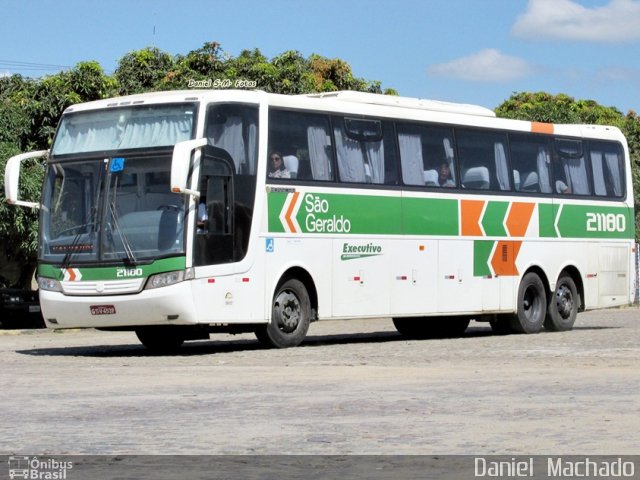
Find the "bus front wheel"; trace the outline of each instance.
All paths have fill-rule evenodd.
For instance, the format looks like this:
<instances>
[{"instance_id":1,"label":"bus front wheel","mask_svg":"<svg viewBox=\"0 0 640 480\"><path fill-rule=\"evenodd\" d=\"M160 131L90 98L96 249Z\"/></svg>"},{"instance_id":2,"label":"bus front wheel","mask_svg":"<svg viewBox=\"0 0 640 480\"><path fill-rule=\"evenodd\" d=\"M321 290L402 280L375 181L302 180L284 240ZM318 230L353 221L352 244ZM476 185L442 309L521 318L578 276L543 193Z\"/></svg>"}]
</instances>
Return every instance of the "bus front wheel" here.
<instances>
[{"instance_id":1,"label":"bus front wheel","mask_svg":"<svg viewBox=\"0 0 640 480\"><path fill-rule=\"evenodd\" d=\"M311 319L311 304L309 295L304 285L301 281L292 278L287 280L278 287L274 295L272 307L272 314L270 323L260 326L255 332L258 339L264 346L279 348L287 348L299 345L305 339Z\"/></svg>"},{"instance_id":2,"label":"bus front wheel","mask_svg":"<svg viewBox=\"0 0 640 480\"><path fill-rule=\"evenodd\" d=\"M579 298L575 284L572 278L567 275L562 275L558 281L556 287L549 300L547 315L544 324L546 330L553 331L567 331L572 329L576 319L579 303Z\"/></svg>"},{"instance_id":3,"label":"bus front wheel","mask_svg":"<svg viewBox=\"0 0 640 480\"><path fill-rule=\"evenodd\" d=\"M510 322L511 330L516 333L537 333L542 329L546 314L547 301L546 300L546 294L543 282L537 274L533 272L529 272L523 277L518 290L517 307L517 313L511 317Z\"/></svg>"},{"instance_id":4,"label":"bus front wheel","mask_svg":"<svg viewBox=\"0 0 640 480\"><path fill-rule=\"evenodd\" d=\"M184 334L178 326L149 326L136 329L135 333L142 344L151 351L158 353L170 353L175 351L183 344L185 339Z\"/></svg>"}]
</instances>

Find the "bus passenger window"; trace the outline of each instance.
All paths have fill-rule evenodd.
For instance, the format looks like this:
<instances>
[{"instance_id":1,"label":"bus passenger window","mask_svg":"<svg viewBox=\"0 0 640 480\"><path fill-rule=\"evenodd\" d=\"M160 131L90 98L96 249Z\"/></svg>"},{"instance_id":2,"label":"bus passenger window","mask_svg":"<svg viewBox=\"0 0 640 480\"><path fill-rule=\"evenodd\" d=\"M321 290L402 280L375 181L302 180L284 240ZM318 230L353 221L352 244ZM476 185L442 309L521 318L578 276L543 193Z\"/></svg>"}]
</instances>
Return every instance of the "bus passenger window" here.
<instances>
[{"instance_id":1,"label":"bus passenger window","mask_svg":"<svg viewBox=\"0 0 640 480\"><path fill-rule=\"evenodd\" d=\"M310 114L272 109L269 115L269 149L270 155L267 174L268 178L294 179L320 181L333 181L333 150L331 141L328 116L319 114ZM281 175L277 177L269 173L271 169L271 157L275 151L282 155L283 167L289 172L288 176Z\"/></svg>"},{"instance_id":2,"label":"bus passenger window","mask_svg":"<svg viewBox=\"0 0 640 480\"><path fill-rule=\"evenodd\" d=\"M403 184L430 187L456 187L456 170L451 128L416 125L398 124L397 128L398 132L398 140Z\"/></svg>"},{"instance_id":3,"label":"bus passenger window","mask_svg":"<svg viewBox=\"0 0 640 480\"><path fill-rule=\"evenodd\" d=\"M551 159L550 150L551 146L549 137L545 137L517 134L511 134L509 138L511 163L514 177L514 190L526 193L544 193L549 194L552 190L550 182L550 165Z\"/></svg>"},{"instance_id":4,"label":"bus passenger window","mask_svg":"<svg viewBox=\"0 0 640 480\"><path fill-rule=\"evenodd\" d=\"M556 139L555 146L555 153L553 169L554 173L554 186L556 194L562 194L591 195L591 190L583 152L582 142L578 140L574 140Z\"/></svg>"},{"instance_id":5,"label":"bus passenger window","mask_svg":"<svg viewBox=\"0 0 640 480\"><path fill-rule=\"evenodd\" d=\"M595 195L615 198L622 197L624 190L624 170L622 160L622 152L619 145L611 142L590 142L590 155L589 155L592 171L592 175L594 183L594 191Z\"/></svg>"},{"instance_id":6,"label":"bus passenger window","mask_svg":"<svg viewBox=\"0 0 640 480\"><path fill-rule=\"evenodd\" d=\"M342 182L392 185L396 183L396 166L394 138L391 125L378 120L342 118L336 117L334 121L334 129L339 177Z\"/></svg>"},{"instance_id":7,"label":"bus passenger window","mask_svg":"<svg viewBox=\"0 0 640 480\"><path fill-rule=\"evenodd\" d=\"M512 172L509 171L506 144L507 146L507 134L477 130L461 130L456 131L460 158L461 178L463 188L478 190L490 190L505 191L511 189Z\"/></svg>"}]
</instances>

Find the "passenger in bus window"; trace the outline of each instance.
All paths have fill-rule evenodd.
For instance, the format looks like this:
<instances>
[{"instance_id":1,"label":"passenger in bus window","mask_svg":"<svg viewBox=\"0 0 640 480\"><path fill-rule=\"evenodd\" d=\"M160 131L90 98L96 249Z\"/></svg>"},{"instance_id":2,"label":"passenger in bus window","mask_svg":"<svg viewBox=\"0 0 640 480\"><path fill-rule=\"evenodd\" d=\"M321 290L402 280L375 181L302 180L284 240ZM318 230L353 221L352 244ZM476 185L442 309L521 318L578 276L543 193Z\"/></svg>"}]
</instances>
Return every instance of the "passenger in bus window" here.
<instances>
[{"instance_id":1,"label":"passenger in bus window","mask_svg":"<svg viewBox=\"0 0 640 480\"><path fill-rule=\"evenodd\" d=\"M197 219L197 234L204 234L208 233L208 229L207 225L208 221L208 216L206 208L206 200L202 197L198 206Z\"/></svg>"},{"instance_id":2,"label":"passenger in bus window","mask_svg":"<svg viewBox=\"0 0 640 480\"><path fill-rule=\"evenodd\" d=\"M439 169L438 182L439 186L444 187L455 187L455 183L452 177L449 165L447 162L442 162Z\"/></svg>"},{"instance_id":3,"label":"passenger in bus window","mask_svg":"<svg viewBox=\"0 0 640 480\"><path fill-rule=\"evenodd\" d=\"M286 168L284 164L283 157L279 152L275 151L270 155L270 159L268 177L273 178L291 178L290 172Z\"/></svg>"}]
</instances>

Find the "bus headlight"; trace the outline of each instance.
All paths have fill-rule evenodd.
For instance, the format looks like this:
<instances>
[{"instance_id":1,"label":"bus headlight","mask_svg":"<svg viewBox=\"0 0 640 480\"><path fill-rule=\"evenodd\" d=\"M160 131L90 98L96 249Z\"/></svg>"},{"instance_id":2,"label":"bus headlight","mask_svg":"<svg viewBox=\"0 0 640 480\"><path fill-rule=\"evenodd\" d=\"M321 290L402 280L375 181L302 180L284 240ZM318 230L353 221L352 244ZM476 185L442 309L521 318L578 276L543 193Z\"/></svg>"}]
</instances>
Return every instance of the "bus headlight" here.
<instances>
[{"instance_id":1,"label":"bus headlight","mask_svg":"<svg viewBox=\"0 0 640 480\"><path fill-rule=\"evenodd\" d=\"M182 281L185 279L184 271L174 271L170 272L167 272L150 276L145 289L152 289L164 287L168 286L173 285Z\"/></svg>"},{"instance_id":2,"label":"bus headlight","mask_svg":"<svg viewBox=\"0 0 640 480\"><path fill-rule=\"evenodd\" d=\"M62 290L60 282L54 279L43 277L38 277L37 280L38 286L41 290L48 291L58 292L62 292Z\"/></svg>"}]
</instances>

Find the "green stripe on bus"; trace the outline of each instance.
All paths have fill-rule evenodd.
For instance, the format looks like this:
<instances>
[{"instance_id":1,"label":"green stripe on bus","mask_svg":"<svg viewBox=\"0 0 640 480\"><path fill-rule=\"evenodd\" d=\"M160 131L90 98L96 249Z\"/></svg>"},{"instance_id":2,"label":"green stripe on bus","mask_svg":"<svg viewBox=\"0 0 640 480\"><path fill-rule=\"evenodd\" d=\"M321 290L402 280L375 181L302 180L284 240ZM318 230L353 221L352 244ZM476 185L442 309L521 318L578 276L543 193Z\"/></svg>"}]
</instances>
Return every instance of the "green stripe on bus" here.
<instances>
[{"instance_id":1,"label":"green stripe on bus","mask_svg":"<svg viewBox=\"0 0 640 480\"><path fill-rule=\"evenodd\" d=\"M287 193L281 192L268 192L268 231L274 233L284 233L285 231L284 227L279 218L281 212L287 199Z\"/></svg>"},{"instance_id":2,"label":"green stripe on bus","mask_svg":"<svg viewBox=\"0 0 640 480\"><path fill-rule=\"evenodd\" d=\"M504 237L508 236L504 224L506 214L510 204L509 202L501 202L489 201L481 222L486 236L497 236Z\"/></svg>"},{"instance_id":3,"label":"green stripe on bus","mask_svg":"<svg viewBox=\"0 0 640 480\"><path fill-rule=\"evenodd\" d=\"M124 266L96 267L84 266L80 264L69 266L81 274L81 280L94 281L102 281L116 280L126 278L145 278L151 275L170 271L183 270L186 268L186 257L173 257L169 258L156 260L152 263L147 265L139 265L134 267ZM38 266L38 275L49 278L53 278L57 280L63 280L65 271L61 267L48 264L42 264Z\"/></svg>"},{"instance_id":4,"label":"green stripe on bus","mask_svg":"<svg viewBox=\"0 0 640 480\"><path fill-rule=\"evenodd\" d=\"M476 240L474 243L474 276L487 276L492 274L489 265L489 259L495 243L495 241L485 240Z\"/></svg>"},{"instance_id":5,"label":"green stripe on bus","mask_svg":"<svg viewBox=\"0 0 640 480\"><path fill-rule=\"evenodd\" d=\"M555 209L553 204L549 203L538 203L539 237L548 238L552 238L557 236L554 226L555 216Z\"/></svg>"},{"instance_id":6,"label":"green stripe on bus","mask_svg":"<svg viewBox=\"0 0 640 480\"><path fill-rule=\"evenodd\" d=\"M562 206L557 223L557 230L562 238L594 238L631 239L634 235L634 223L632 211L625 207L594 206L566 204Z\"/></svg>"},{"instance_id":7,"label":"green stripe on bus","mask_svg":"<svg viewBox=\"0 0 640 480\"><path fill-rule=\"evenodd\" d=\"M459 209L457 200L426 198L428 199L414 198L405 198L403 201L403 214L404 233L412 235L434 235L455 236L459 235Z\"/></svg>"},{"instance_id":8,"label":"green stripe on bus","mask_svg":"<svg viewBox=\"0 0 640 480\"><path fill-rule=\"evenodd\" d=\"M412 235L460 236L460 200L445 198L422 198L394 196L356 195L297 191L292 190L268 192L268 232L273 233L282 233ZM596 206L552 203L538 203L538 236L542 238L589 238L632 239L634 234L633 210L623 206ZM506 201L488 201L480 222L486 237L510 237L504 225L511 203Z\"/></svg>"}]
</instances>

